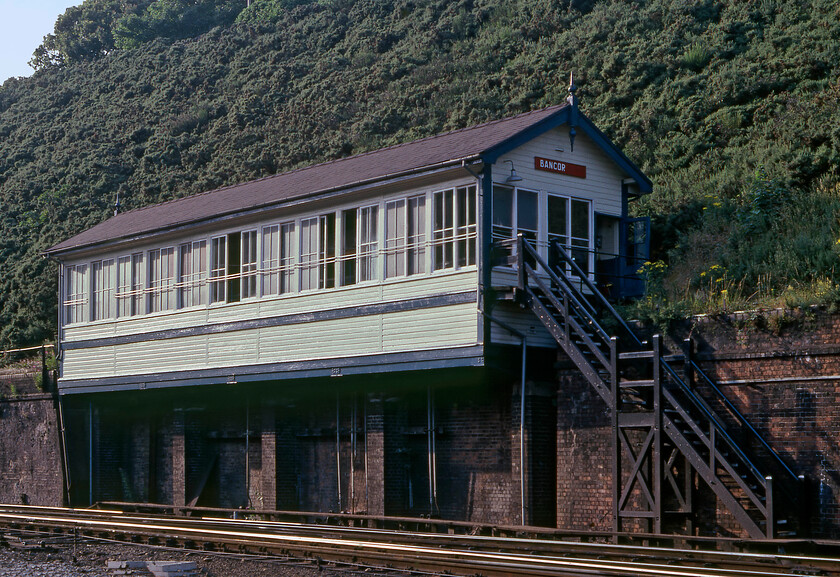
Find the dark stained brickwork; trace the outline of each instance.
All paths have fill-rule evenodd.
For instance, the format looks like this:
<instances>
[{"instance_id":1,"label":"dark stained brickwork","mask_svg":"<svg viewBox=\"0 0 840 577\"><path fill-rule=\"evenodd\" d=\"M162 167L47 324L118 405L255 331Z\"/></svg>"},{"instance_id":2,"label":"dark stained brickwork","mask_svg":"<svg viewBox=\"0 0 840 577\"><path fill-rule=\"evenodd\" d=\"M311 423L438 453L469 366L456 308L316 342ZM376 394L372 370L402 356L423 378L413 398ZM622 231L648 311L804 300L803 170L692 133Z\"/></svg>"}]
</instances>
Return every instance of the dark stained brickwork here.
<instances>
[{"instance_id":1,"label":"dark stained brickwork","mask_svg":"<svg viewBox=\"0 0 840 577\"><path fill-rule=\"evenodd\" d=\"M807 476L810 495L810 527L813 537L840 538L840 407L840 316L815 309L804 311L773 311L762 313L744 313L725 317L701 319L676 336L683 337L689 329L698 344L697 354L703 368L716 379L727 396L795 472ZM718 526L723 530L731 530L731 522L726 515L718 515Z\"/></svg>"},{"instance_id":2,"label":"dark stained brickwork","mask_svg":"<svg viewBox=\"0 0 840 577\"><path fill-rule=\"evenodd\" d=\"M577 371L565 369L558 373L556 446L557 450L557 526L565 529L576 530L612 530L611 467L612 437L608 407Z\"/></svg>"},{"instance_id":3,"label":"dark stained brickwork","mask_svg":"<svg viewBox=\"0 0 840 577\"><path fill-rule=\"evenodd\" d=\"M46 506L62 506L63 502L63 484L58 421L52 395L42 394L0 401L0 502Z\"/></svg>"},{"instance_id":4,"label":"dark stained brickwork","mask_svg":"<svg viewBox=\"0 0 840 577\"><path fill-rule=\"evenodd\" d=\"M202 388L65 398L73 505L85 505L92 500L129 499L174 504L358 512L395 515L426 515L485 523L520 523L524 504L526 523L576 530L612 529L612 435L608 408L575 369L561 359L556 368L534 354L526 386L524 452L520 451L520 386L517 362L496 371L449 372L356 379L350 377L281 385ZM840 538L840 316L814 312L806 314L741 315L696 321L669 336L668 347L674 353L689 332L697 342L696 358L758 430L796 472L808 477L812 536L823 538ZM1 500L49 505L61 502L62 486L57 418L51 396L0 401ZM741 536L741 529L702 482L695 483L693 533ZM665 520L666 530L679 530L682 520ZM721 410L721 418L732 423L732 416Z\"/></svg>"}]
</instances>

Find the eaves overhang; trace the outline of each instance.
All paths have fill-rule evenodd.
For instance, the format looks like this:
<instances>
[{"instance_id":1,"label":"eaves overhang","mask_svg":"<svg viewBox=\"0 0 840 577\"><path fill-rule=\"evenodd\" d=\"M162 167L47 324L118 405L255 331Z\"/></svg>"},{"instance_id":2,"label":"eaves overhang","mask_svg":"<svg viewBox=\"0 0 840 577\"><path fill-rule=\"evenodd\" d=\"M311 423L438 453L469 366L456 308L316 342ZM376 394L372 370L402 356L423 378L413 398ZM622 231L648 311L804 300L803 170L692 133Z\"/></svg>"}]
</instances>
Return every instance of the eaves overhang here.
<instances>
[{"instance_id":1,"label":"eaves overhang","mask_svg":"<svg viewBox=\"0 0 840 577\"><path fill-rule=\"evenodd\" d=\"M209 217L188 220L174 224L169 223L163 226L146 230L141 233L116 236L102 241L66 246L61 243L42 252L42 256L58 259L78 253L100 250L127 243L141 242L164 234L184 232L199 227L253 216L266 211L295 206L338 196L348 195L373 186L385 186L411 179L434 175L454 169L481 164L482 160L478 153L414 169L387 174L368 179L355 181L336 187L327 188L252 206L245 209L240 209L219 213Z\"/></svg>"}]
</instances>

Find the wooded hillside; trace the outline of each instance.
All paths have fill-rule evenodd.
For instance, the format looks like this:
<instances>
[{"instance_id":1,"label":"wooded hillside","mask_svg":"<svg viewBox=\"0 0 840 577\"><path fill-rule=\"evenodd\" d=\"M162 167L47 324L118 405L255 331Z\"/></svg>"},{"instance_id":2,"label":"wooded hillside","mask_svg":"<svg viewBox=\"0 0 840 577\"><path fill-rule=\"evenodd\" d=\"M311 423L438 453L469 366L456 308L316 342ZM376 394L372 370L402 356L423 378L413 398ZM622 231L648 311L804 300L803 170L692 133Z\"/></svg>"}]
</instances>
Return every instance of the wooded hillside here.
<instances>
[{"instance_id":1,"label":"wooded hillside","mask_svg":"<svg viewBox=\"0 0 840 577\"><path fill-rule=\"evenodd\" d=\"M108 217L118 190L124 210L557 103L564 99L570 71L574 71L582 108L654 181L656 191L634 209L655 217L656 263L650 265L651 296L641 307L664 318L692 309L759 305L786 299L837 301L840 197L840 8L834 0L690 2L674 0L591 2L536 0L256 0L245 10L245 0L168 0L148 1L88 0L63 16L32 60L39 69L30 79L9 79L0 88L0 346L38 342L55 334L56 266L39 256L44 248Z\"/></svg>"}]
</instances>

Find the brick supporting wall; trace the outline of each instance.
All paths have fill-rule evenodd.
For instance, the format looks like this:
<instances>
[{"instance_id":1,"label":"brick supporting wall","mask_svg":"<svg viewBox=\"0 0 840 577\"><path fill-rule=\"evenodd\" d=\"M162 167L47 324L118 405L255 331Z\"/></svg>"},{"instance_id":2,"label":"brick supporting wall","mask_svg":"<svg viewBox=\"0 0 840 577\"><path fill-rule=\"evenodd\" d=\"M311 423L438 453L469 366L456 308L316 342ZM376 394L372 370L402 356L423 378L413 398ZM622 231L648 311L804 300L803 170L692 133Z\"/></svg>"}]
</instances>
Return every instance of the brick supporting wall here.
<instances>
[{"instance_id":1,"label":"brick supporting wall","mask_svg":"<svg viewBox=\"0 0 840 577\"><path fill-rule=\"evenodd\" d=\"M372 515L385 515L385 486L386 470L385 447L385 428L383 400L381 395L369 394L367 398L366 411L366 431L365 442L367 459L365 465L366 475L365 479L367 512Z\"/></svg>"},{"instance_id":2,"label":"brick supporting wall","mask_svg":"<svg viewBox=\"0 0 840 577\"><path fill-rule=\"evenodd\" d=\"M27 504L43 506L62 506L64 491L63 471L60 444L60 431L52 395L41 394L17 398L0 400L0 502Z\"/></svg>"},{"instance_id":3,"label":"brick supporting wall","mask_svg":"<svg viewBox=\"0 0 840 577\"><path fill-rule=\"evenodd\" d=\"M779 311L701 318L676 328L666 341L671 352L681 352L684 339L691 334L696 344L696 359L759 433L796 473L806 475L809 493L810 533L817 538L840 538L840 379L840 316L816 310L801 312ZM576 370L567 368L558 372L557 451L557 526L569 529L610 529L612 525L611 467L612 435L607 407ZM703 482L695 480L693 531L699 534L743 536L742 528ZM738 438L734 421L720 403L714 403L708 390L700 384L699 389ZM761 447L741 436L744 445L762 460ZM673 518L665 524L665 531L679 531L685 524Z\"/></svg>"},{"instance_id":4,"label":"brick supporting wall","mask_svg":"<svg viewBox=\"0 0 840 577\"><path fill-rule=\"evenodd\" d=\"M169 447L167 463L168 474L162 477L170 497L169 503L176 506L182 506L186 505L187 480L185 415L183 410L175 409L171 415L171 422L164 426L169 433L168 439L164 438L163 443Z\"/></svg>"},{"instance_id":5,"label":"brick supporting wall","mask_svg":"<svg viewBox=\"0 0 840 577\"><path fill-rule=\"evenodd\" d=\"M556 512L557 526L563 529L608 531L612 529L612 491L611 487L612 471L611 461L612 447L612 434L608 407L578 371L563 368L558 375L557 402L557 477Z\"/></svg>"},{"instance_id":6,"label":"brick supporting wall","mask_svg":"<svg viewBox=\"0 0 840 577\"><path fill-rule=\"evenodd\" d=\"M721 317L698 319L674 332L672 347L689 334L697 341L697 355L701 365L719 384L726 395L749 420L762 436L796 473L805 475L808 481L811 535L821 538L840 538L840 316L815 309L803 311L776 311L744 313ZM719 512L716 521L721 531L732 530L732 520Z\"/></svg>"},{"instance_id":7,"label":"brick supporting wall","mask_svg":"<svg viewBox=\"0 0 840 577\"><path fill-rule=\"evenodd\" d=\"M258 481L252 485L251 494L251 500L255 507L263 509L277 509L277 438L276 413L274 405L264 405L261 412L259 454L259 468L252 468L252 478L257 477Z\"/></svg>"},{"instance_id":8,"label":"brick supporting wall","mask_svg":"<svg viewBox=\"0 0 840 577\"><path fill-rule=\"evenodd\" d=\"M526 388L524 454L519 453L520 401L518 355L514 349L508 369L337 379L263 386L246 386L118 394L67 398L74 504L84 505L88 494L88 453L93 438L94 498L130 498L169 503L327 511L339 510L394 515L429 515L486 523L521 523L521 461L524 457L526 522L576 530L610 530L612 526L612 431L608 408L577 371L566 363L552 378L551 363L530 353ZM673 353L689 332L698 341L697 358L763 436L796 471L809 477L812 535L826 539L840 536L840 317L817 313L771 317L740 316L700 320L675 330L667 344ZM694 531L700 534L740 534L740 529L702 482L696 483ZM13 455L5 444L0 449L8 462L7 499L19 500L36 481L10 482L45 475L60 483L60 468L35 467L30 477L20 474L28 462L22 453ZM12 408L6 402L0 425L15 435L5 417L17 411L16 421L44 419L48 430L55 418ZM683 522L666 522L665 530L679 530Z\"/></svg>"}]
</instances>

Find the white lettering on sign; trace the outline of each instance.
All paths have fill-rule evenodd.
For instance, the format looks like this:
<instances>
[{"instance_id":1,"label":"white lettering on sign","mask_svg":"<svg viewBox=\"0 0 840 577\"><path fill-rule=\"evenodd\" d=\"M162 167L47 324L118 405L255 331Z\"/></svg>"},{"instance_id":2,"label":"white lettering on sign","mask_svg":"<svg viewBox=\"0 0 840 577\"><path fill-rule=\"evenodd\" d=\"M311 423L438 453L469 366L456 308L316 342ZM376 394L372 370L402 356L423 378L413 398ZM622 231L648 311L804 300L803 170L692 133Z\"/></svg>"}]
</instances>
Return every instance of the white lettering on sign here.
<instances>
[{"instance_id":1,"label":"white lettering on sign","mask_svg":"<svg viewBox=\"0 0 840 577\"><path fill-rule=\"evenodd\" d=\"M565 172L566 168L565 163L544 159L539 159L540 168L557 171Z\"/></svg>"},{"instance_id":2,"label":"white lettering on sign","mask_svg":"<svg viewBox=\"0 0 840 577\"><path fill-rule=\"evenodd\" d=\"M546 158L534 157L534 163L535 169L545 171L581 178L586 178L586 166Z\"/></svg>"}]
</instances>

